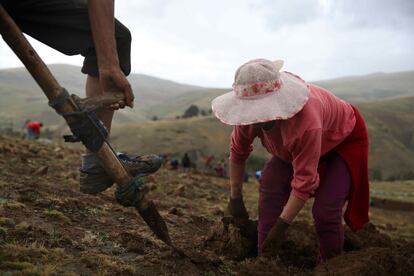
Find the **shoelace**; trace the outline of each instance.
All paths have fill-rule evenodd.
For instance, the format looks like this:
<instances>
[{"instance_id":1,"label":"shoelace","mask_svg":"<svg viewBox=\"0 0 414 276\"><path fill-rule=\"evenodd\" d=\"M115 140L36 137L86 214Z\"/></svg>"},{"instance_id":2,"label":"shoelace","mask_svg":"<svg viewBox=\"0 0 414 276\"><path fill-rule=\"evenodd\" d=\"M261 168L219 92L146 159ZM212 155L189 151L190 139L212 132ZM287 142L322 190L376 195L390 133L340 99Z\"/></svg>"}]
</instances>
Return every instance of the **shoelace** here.
<instances>
[{"instance_id":1,"label":"shoelace","mask_svg":"<svg viewBox=\"0 0 414 276\"><path fill-rule=\"evenodd\" d=\"M141 164L143 163L150 167L151 167L152 163L150 160L142 160L134 158L135 159L133 159L126 155L122 154L120 154L119 157L124 163L128 165Z\"/></svg>"}]
</instances>

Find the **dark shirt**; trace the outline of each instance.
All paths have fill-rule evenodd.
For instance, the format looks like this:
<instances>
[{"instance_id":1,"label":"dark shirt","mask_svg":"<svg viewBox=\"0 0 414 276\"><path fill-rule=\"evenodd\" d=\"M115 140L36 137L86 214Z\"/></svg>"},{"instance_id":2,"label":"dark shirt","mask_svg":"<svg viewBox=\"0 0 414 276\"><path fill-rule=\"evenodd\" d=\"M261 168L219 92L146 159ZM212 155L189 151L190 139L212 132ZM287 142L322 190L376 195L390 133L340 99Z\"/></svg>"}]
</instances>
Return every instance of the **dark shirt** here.
<instances>
[{"instance_id":1,"label":"dark shirt","mask_svg":"<svg viewBox=\"0 0 414 276\"><path fill-rule=\"evenodd\" d=\"M182 165L185 169L186 168L190 167L190 160L188 156L186 154L182 159Z\"/></svg>"}]
</instances>

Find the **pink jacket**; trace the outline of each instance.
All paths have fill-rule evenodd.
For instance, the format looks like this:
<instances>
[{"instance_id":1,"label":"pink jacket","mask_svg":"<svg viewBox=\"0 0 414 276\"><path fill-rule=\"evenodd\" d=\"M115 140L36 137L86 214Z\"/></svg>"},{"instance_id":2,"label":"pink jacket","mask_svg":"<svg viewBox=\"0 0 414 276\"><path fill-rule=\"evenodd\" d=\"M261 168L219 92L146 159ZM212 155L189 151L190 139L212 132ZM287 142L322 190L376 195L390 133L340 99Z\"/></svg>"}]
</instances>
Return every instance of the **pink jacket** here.
<instances>
[{"instance_id":1,"label":"pink jacket","mask_svg":"<svg viewBox=\"0 0 414 276\"><path fill-rule=\"evenodd\" d=\"M307 84L310 91L308 101L300 112L291 118L286 120L278 120L275 125L270 131L266 131L259 127L254 125L242 126L235 126L231 135L230 152L230 160L239 163L245 162L253 148L252 143L255 137L259 137L263 145L269 153L287 162L292 163L294 174L291 184L293 194L302 200L306 200L312 195L319 185L319 176L317 170L319 162L321 156L327 153L340 143L352 132L356 121L354 111L351 105L338 98L328 91L315 85Z\"/></svg>"}]
</instances>

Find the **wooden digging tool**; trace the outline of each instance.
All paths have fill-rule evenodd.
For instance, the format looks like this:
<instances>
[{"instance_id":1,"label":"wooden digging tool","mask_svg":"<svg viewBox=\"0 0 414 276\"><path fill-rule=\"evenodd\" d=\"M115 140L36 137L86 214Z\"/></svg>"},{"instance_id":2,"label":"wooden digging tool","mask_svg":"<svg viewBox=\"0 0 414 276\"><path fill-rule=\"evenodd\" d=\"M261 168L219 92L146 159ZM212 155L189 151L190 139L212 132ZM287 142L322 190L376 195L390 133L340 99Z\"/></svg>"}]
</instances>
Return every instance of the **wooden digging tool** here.
<instances>
[{"instance_id":1,"label":"wooden digging tool","mask_svg":"<svg viewBox=\"0 0 414 276\"><path fill-rule=\"evenodd\" d=\"M4 6L0 5L0 32L4 40L19 58L46 95L49 101L49 105L55 109L58 114L62 115L70 127L74 135L89 149L93 151L106 171L118 185L116 194L118 202L127 207L135 207L144 220L157 237L168 245L174 248L170 239L167 226L165 222L158 212L153 202L145 197L147 191L142 178L133 178L128 172L122 164L106 139L107 132L98 118L89 109L95 109L124 100L123 93L118 93L108 94L103 97L95 98L80 99L74 95L70 96L67 92L57 81L44 63L23 35L21 31L3 7Z\"/></svg>"}]
</instances>

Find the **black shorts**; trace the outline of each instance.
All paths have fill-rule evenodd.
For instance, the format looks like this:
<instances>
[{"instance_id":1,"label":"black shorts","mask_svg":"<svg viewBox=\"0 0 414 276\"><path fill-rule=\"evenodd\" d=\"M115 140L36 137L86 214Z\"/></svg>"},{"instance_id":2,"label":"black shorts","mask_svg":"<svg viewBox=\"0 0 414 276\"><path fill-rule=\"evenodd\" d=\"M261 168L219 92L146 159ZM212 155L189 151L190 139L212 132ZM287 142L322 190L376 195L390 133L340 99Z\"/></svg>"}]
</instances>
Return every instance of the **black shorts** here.
<instances>
[{"instance_id":1,"label":"black shorts","mask_svg":"<svg viewBox=\"0 0 414 276\"><path fill-rule=\"evenodd\" d=\"M83 73L93 76L98 76L98 67L96 54L90 26L87 3L87 0L2 0L1 3L23 32L45 44L67 55L75 55L80 54L85 57L82 69ZM117 20L115 18L115 36L118 55L120 66L125 75L129 74L131 69L130 60L131 35L128 29Z\"/></svg>"}]
</instances>

